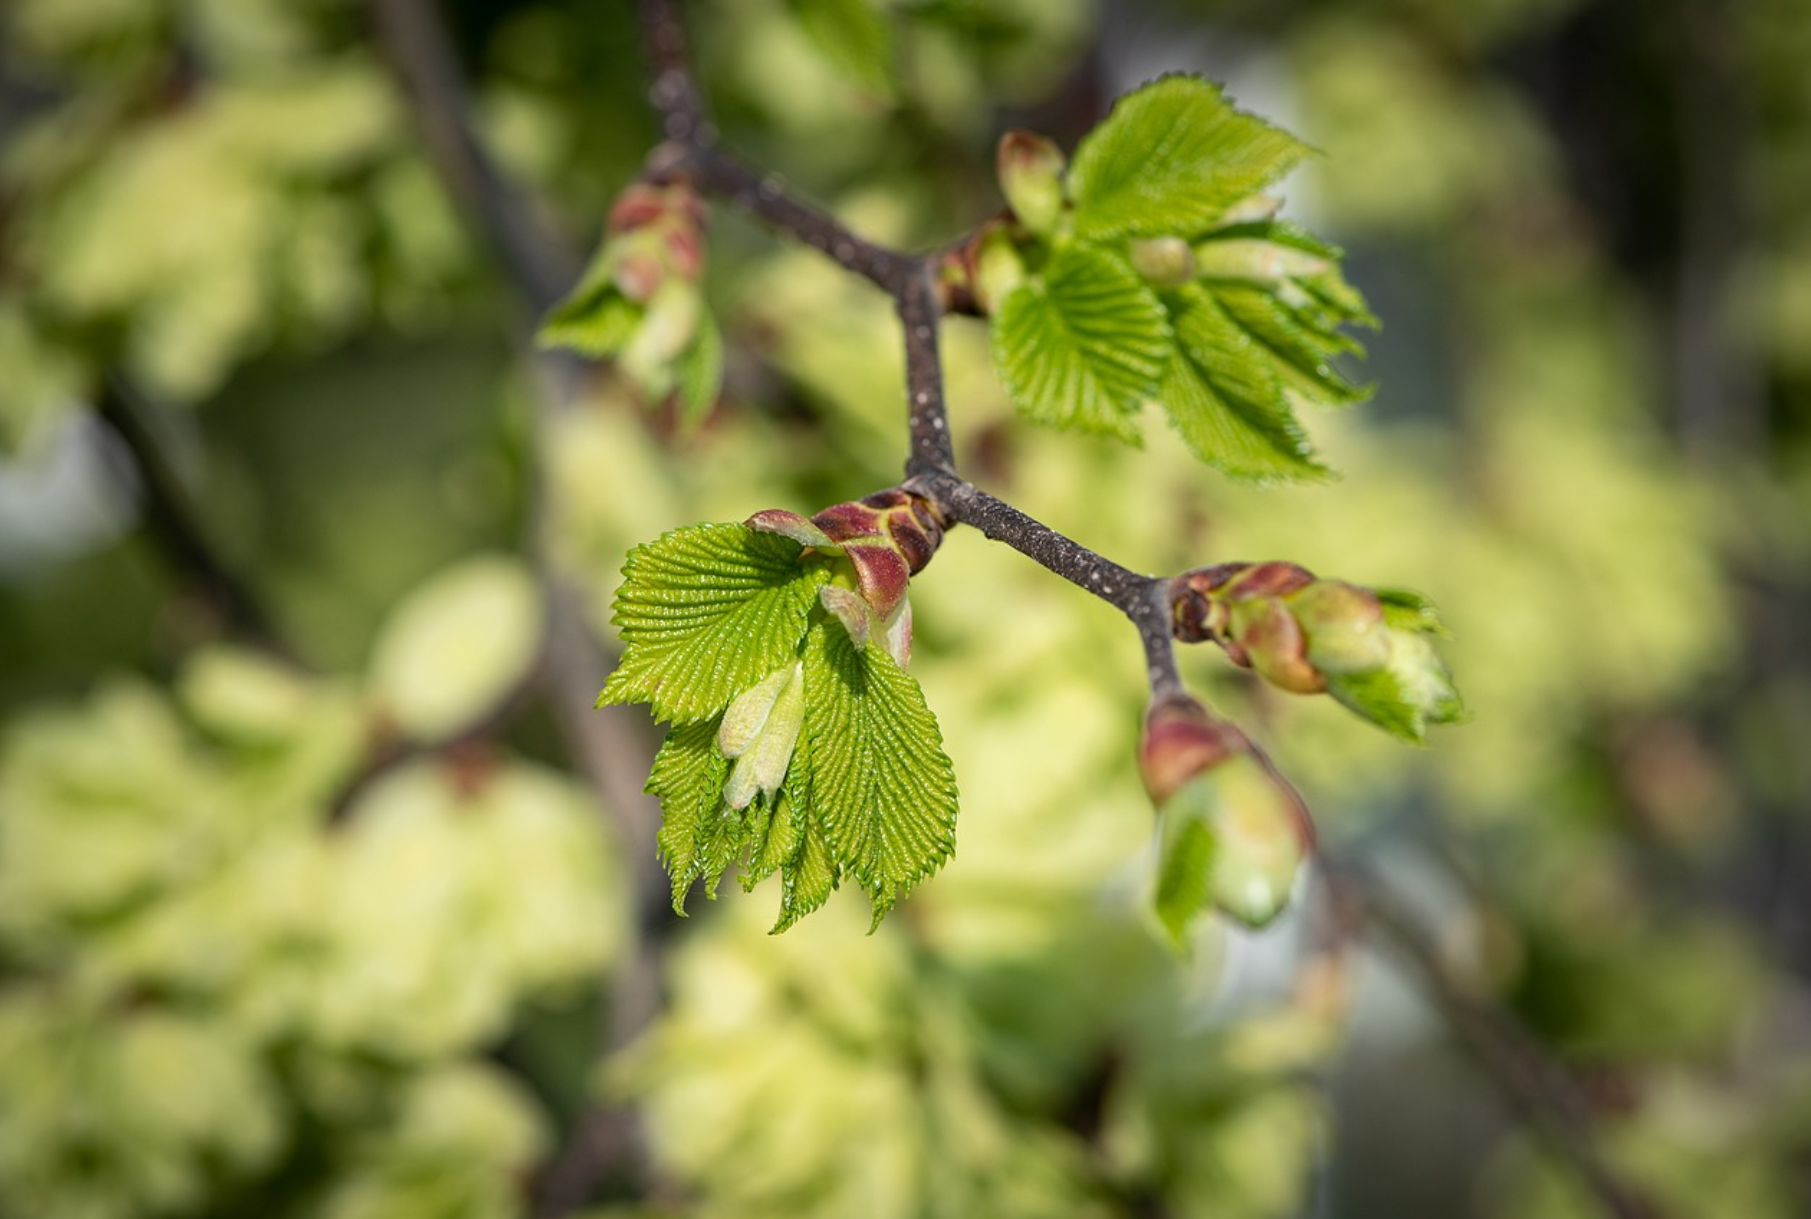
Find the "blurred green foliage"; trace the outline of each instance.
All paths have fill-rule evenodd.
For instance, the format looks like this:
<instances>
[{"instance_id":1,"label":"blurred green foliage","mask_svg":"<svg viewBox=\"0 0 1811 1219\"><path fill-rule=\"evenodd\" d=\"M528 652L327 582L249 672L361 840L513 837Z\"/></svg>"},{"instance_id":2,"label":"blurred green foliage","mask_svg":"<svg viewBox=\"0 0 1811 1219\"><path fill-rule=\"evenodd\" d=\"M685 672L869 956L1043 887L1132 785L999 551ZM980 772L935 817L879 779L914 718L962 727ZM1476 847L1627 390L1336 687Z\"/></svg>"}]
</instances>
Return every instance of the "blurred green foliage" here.
<instances>
[{"instance_id":1,"label":"blurred green foliage","mask_svg":"<svg viewBox=\"0 0 1811 1219\"><path fill-rule=\"evenodd\" d=\"M1549 1219L1596 1213L1546 1149L1524 1137L1382 960L1331 937L1321 904L1258 937L1216 930L1179 966L1142 921L1152 822L1132 764L1145 677L1124 621L1017 556L958 529L914 586L915 674L940 722L963 798L958 855L873 935L846 902L770 939L767 899L726 892L683 924L633 910L632 815L558 731L543 680L585 664L546 646L545 572L571 575L598 638L627 548L681 524L834 503L896 481L906 447L896 322L872 289L718 211L706 285L726 342L725 397L683 438L607 370L587 375L572 410L537 411L548 377L517 350L523 311L431 163L364 7L344 0L14 0L0 15L0 1081L0 1216L520 1216L591 1102L640 1120L646 1144L604 1166L590 1215L1457 1215ZM1678 1217L1790 1218L1811 1208L1811 826L1811 358L1810 12L1793 0L1653 8L1622 0L1171 0L1142 4L704 0L688 7L702 77L730 142L872 237L942 244L994 214L992 140L1019 124L1073 145L1115 95L1168 68L1207 72L1323 152L1283 185L1294 213L1336 239L1384 325L1362 369L1377 398L1314 428L1337 484L1257 490L1209 474L1160 426L1141 450L1026 427L995 380L983 325L954 319L943 343L962 469L1024 510L1139 571L1275 558L1364 583L1415 585L1441 604L1473 723L1413 752L1319 700L1288 700L1207 655L1186 655L1189 680L1246 723L1308 797L1328 850L1371 860L1414 901L1474 994L1508 1009L1584 1081L1610 1158ZM629 13L576 0L443 5L483 137L542 218L584 248L654 137ZM95 410L113 395L147 424L212 543L267 606L289 655L249 647L180 563ZM629 1005L650 956L662 979L653 1021L624 1047L598 1015Z\"/></svg>"}]
</instances>

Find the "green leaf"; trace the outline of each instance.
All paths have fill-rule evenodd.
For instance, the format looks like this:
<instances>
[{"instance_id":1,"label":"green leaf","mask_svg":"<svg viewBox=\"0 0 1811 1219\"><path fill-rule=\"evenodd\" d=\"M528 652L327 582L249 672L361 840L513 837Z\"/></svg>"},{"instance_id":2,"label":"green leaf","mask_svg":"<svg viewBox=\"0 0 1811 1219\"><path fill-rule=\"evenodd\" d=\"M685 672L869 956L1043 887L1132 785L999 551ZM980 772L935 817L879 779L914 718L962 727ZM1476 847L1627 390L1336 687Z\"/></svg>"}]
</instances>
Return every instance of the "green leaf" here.
<instances>
[{"instance_id":1,"label":"green leaf","mask_svg":"<svg viewBox=\"0 0 1811 1219\"><path fill-rule=\"evenodd\" d=\"M1213 295L1195 286L1170 295L1178 349L1158 397L1195 455L1234 477L1257 480L1277 479L1314 480L1328 478L1330 473L1318 461L1290 406L1274 367L1275 358L1229 315Z\"/></svg>"},{"instance_id":2,"label":"green leaf","mask_svg":"<svg viewBox=\"0 0 1811 1219\"><path fill-rule=\"evenodd\" d=\"M841 626L819 622L807 637L804 655L807 699L805 734L809 744L812 801L835 865L857 877L872 899L876 925L901 894L945 862L953 849L957 801L952 764L942 750L940 733L918 685L876 642L857 652ZM812 842L807 837L805 857L811 860Z\"/></svg>"},{"instance_id":3,"label":"green leaf","mask_svg":"<svg viewBox=\"0 0 1811 1219\"><path fill-rule=\"evenodd\" d=\"M800 563L801 546L791 539L733 524L711 524L676 530L630 551L612 617L628 647L600 696L598 705L648 701L658 718L684 722L716 715L737 695L795 657L819 588L830 576L825 563Z\"/></svg>"},{"instance_id":4,"label":"green leaf","mask_svg":"<svg viewBox=\"0 0 1811 1219\"><path fill-rule=\"evenodd\" d=\"M786 784L782 789L778 816L784 812L797 839L781 866L782 884L780 915L771 933L781 933L801 918L822 906L839 883L841 872L833 858L824 827L816 812L810 760L805 750L796 751ZM756 855L756 870L778 854L776 847L777 827Z\"/></svg>"},{"instance_id":5,"label":"green leaf","mask_svg":"<svg viewBox=\"0 0 1811 1219\"><path fill-rule=\"evenodd\" d=\"M372 648L371 696L391 722L413 740L434 741L456 733L495 708L533 666L541 640L541 606L533 577L518 559L497 555L468 558L438 573L410 593L385 621Z\"/></svg>"},{"instance_id":6,"label":"green leaf","mask_svg":"<svg viewBox=\"0 0 1811 1219\"><path fill-rule=\"evenodd\" d=\"M592 358L601 358L617 354L624 348L643 319L645 307L624 297L615 283L615 253L607 241L594 257L580 281L568 295L549 310L536 334L536 344L543 348L569 348Z\"/></svg>"},{"instance_id":7,"label":"green leaf","mask_svg":"<svg viewBox=\"0 0 1811 1219\"><path fill-rule=\"evenodd\" d=\"M1262 190L1289 171L1309 150L1291 135L1229 105L1217 85L1195 77L1167 76L1121 98L1104 121L1082 140L1073 159L1069 180L1076 235L1096 240L1128 235L1174 234L1190 237L1211 227L1230 206Z\"/></svg>"},{"instance_id":8,"label":"green leaf","mask_svg":"<svg viewBox=\"0 0 1811 1219\"><path fill-rule=\"evenodd\" d=\"M786 782L773 801L763 799L756 802L766 813L759 825L751 824L749 860L743 878L744 890L751 890L757 884L797 859L804 843L808 818L810 814L807 768L795 754Z\"/></svg>"},{"instance_id":9,"label":"green leaf","mask_svg":"<svg viewBox=\"0 0 1811 1219\"><path fill-rule=\"evenodd\" d=\"M743 819L723 804L722 789L728 763L715 747L716 720L677 725L669 734L656 757L645 790L662 801L662 826L656 838L660 856L671 877L673 910L684 915L684 899L693 881L703 876L712 892L740 844Z\"/></svg>"},{"instance_id":10,"label":"green leaf","mask_svg":"<svg viewBox=\"0 0 1811 1219\"><path fill-rule=\"evenodd\" d=\"M710 412L720 394L723 372L724 356L721 334L711 315L707 311L699 316L697 336L686 350L675 362L675 385L681 428L688 429L696 427Z\"/></svg>"},{"instance_id":11,"label":"green leaf","mask_svg":"<svg viewBox=\"0 0 1811 1219\"><path fill-rule=\"evenodd\" d=\"M1194 917L1206 907L1211 893L1216 838L1205 820L1191 804L1179 801L1176 806L1161 813L1159 856L1153 904L1154 912L1175 948L1186 946L1188 928Z\"/></svg>"},{"instance_id":12,"label":"green leaf","mask_svg":"<svg viewBox=\"0 0 1811 1219\"><path fill-rule=\"evenodd\" d=\"M886 15L869 0L790 0L790 6L802 29L832 63L838 66L850 79L878 98L891 99L896 92L893 32Z\"/></svg>"},{"instance_id":13,"label":"green leaf","mask_svg":"<svg viewBox=\"0 0 1811 1219\"><path fill-rule=\"evenodd\" d=\"M1172 351L1172 340L1159 299L1122 258L1103 249L1077 246L1058 251L1039 276L1029 279L1008 295L992 324L995 364L1014 404L1029 417L1057 426L1112 435L1135 444L1139 437L1133 417L1156 391Z\"/></svg>"},{"instance_id":14,"label":"green leaf","mask_svg":"<svg viewBox=\"0 0 1811 1219\"><path fill-rule=\"evenodd\" d=\"M1391 657L1381 668L1350 674L1330 674L1327 678L1328 693L1351 710L1402 739L1416 743L1424 743L1428 726L1462 722L1468 714L1448 668L1436 651L1428 634L1413 631L1391 630Z\"/></svg>"},{"instance_id":15,"label":"green leaf","mask_svg":"<svg viewBox=\"0 0 1811 1219\"><path fill-rule=\"evenodd\" d=\"M1381 605L1386 625L1393 629L1421 632L1443 638L1451 638L1451 632L1445 627L1431 599L1415 591L1401 588L1377 588L1373 590Z\"/></svg>"}]
</instances>

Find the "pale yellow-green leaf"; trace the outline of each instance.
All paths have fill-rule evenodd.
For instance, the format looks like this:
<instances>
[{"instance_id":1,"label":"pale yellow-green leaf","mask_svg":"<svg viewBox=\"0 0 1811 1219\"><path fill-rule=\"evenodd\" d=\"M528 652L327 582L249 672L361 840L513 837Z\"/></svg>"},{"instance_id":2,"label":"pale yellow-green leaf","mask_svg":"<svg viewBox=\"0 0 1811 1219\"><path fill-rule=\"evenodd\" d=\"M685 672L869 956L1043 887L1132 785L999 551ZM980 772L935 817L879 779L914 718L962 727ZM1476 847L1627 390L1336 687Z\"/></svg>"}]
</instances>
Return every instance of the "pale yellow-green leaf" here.
<instances>
[{"instance_id":1,"label":"pale yellow-green leaf","mask_svg":"<svg viewBox=\"0 0 1811 1219\"><path fill-rule=\"evenodd\" d=\"M489 555L466 559L428 579L392 611L373 645L371 664L371 696L375 705L406 734L418 740L440 740L476 723L499 708L534 663L541 642L542 606L533 576L517 558Z\"/></svg>"}]
</instances>

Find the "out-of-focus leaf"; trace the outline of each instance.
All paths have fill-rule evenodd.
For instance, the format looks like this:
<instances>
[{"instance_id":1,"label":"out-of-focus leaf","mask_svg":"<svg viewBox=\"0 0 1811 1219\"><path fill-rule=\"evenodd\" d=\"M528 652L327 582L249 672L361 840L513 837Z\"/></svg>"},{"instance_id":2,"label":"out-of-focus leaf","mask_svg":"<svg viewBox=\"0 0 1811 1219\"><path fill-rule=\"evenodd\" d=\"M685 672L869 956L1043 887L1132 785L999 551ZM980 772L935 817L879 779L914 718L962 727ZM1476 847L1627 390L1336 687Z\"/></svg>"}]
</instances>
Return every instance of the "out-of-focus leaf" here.
<instances>
[{"instance_id":1,"label":"out-of-focus leaf","mask_svg":"<svg viewBox=\"0 0 1811 1219\"><path fill-rule=\"evenodd\" d=\"M488 556L467 559L437 574L415 590L391 613L372 647L371 696L385 715L408 736L420 740L438 740L469 726L497 708L534 663L541 643L541 605L534 579L522 562L512 557Z\"/></svg>"},{"instance_id":2,"label":"out-of-focus leaf","mask_svg":"<svg viewBox=\"0 0 1811 1219\"><path fill-rule=\"evenodd\" d=\"M891 98L897 89L893 32L887 15L871 0L787 0L801 27L826 56L866 91L880 98Z\"/></svg>"}]
</instances>

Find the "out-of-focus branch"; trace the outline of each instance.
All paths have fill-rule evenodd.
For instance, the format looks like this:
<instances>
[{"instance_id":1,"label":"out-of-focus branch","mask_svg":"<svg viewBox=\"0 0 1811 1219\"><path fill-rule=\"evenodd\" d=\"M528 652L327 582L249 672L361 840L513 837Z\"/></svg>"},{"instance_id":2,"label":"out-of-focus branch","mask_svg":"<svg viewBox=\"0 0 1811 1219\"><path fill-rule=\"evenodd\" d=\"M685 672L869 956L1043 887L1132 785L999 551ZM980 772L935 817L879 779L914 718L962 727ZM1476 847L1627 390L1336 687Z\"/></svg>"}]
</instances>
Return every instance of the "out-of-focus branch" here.
<instances>
[{"instance_id":1,"label":"out-of-focus branch","mask_svg":"<svg viewBox=\"0 0 1811 1219\"><path fill-rule=\"evenodd\" d=\"M551 509L543 480L535 479L527 545L537 567L547 607L540 677L569 755L612 816L633 879L636 932L624 966L613 979L600 1041L609 1053L632 1041L659 1009L659 944L670 915L654 846L659 810L639 788L653 757L647 723L631 709L592 706L614 660L588 624L583 591L548 553ZM469 99L448 39L426 0L373 0L389 58L436 168L498 260L529 312L543 314L570 286L580 264L542 228L526 198L508 184L472 131ZM625 1106L588 1107L535 1182L535 1212L544 1215L562 1214L586 1204L598 1183L610 1176L639 1185L648 1167L634 1113ZM544 445L553 420L573 402L579 383L575 361L561 353L534 355L536 412Z\"/></svg>"},{"instance_id":2,"label":"out-of-focus branch","mask_svg":"<svg viewBox=\"0 0 1811 1219\"><path fill-rule=\"evenodd\" d=\"M426 0L372 0L383 44L429 154L443 178L537 316L555 302L570 286L576 266L570 253L541 226L528 202L506 181L477 140L471 120L471 103L446 32Z\"/></svg>"},{"instance_id":3,"label":"out-of-focus branch","mask_svg":"<svg viewBox=\"0 0 1811 1219\"><path fill-rule=\"evenodd\" d=\"M146 528L176 573L190 582L230 630L266 649L293 660L296 653L281 636L259 598L219 552L205 530L183 483L150 422L143 416L147 406L116 377L103 381L94 405L97 413L119 440L130 467L120 472L137 490Z\"/></svg>"},{"instance_id":4,"label":"out-of-focus branch","mask_svg":"<svg viewBox=\"0 0 1811 1219\"><path fill-rule=\"evenodd\" d=\"M1520 1118L1589 1191L1605 1215L1615 1219L1663 1219L1662 1212L1602 1155L1590 1109L1567 1071L1502 1009L1483 1001L1452 973L1434 939L1402 902L1381 883L1357 867L1324 859L1322 875L1342 916L1369 931L1411 969L1431 1003Z\"/></svg>"}]
</instances>

